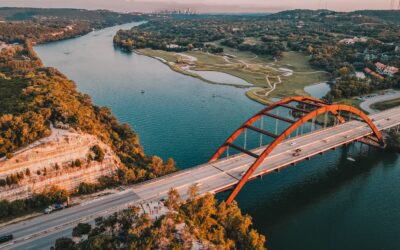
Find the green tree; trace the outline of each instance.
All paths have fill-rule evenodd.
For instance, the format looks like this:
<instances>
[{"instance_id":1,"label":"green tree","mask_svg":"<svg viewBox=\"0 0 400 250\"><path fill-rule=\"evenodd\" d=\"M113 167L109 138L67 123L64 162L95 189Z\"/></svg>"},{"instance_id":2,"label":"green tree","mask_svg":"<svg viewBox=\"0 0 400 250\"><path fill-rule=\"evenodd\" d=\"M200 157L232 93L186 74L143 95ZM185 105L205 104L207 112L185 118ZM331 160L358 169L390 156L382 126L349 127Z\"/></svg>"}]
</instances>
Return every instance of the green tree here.
<instances>
[{"instance_id":1,"label":"green tree","mask_svg":"<svg viewBox=\"0 0 400 250\"><path fill-rule=\"evenodd\" d=\"M90 233L91 229L91 225L86 223L80 223L75 227L74 227L72 232L72 236L77 237L81 237L82 235L86 235Z\"/></svg>"},{"instance_id":2,"label":"green tree","mask_svg":"<svg viewBox=\"0 0 400 250\"><path fill-rule=\"evenodd\" d=\"M60 238L56 240L55 245L53 248L55 250L74 250L79 249L75 246L77 245L71 240L73 239L67 238Z\"/></svg>"}]
</instances>

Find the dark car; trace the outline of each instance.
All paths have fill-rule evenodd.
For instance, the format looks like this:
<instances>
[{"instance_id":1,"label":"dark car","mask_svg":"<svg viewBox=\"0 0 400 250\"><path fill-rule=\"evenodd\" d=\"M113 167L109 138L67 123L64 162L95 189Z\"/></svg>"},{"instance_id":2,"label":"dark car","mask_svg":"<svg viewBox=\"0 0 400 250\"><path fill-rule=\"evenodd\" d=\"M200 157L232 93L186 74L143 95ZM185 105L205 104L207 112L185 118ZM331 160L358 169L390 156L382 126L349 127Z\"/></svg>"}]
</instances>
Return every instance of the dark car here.
<instances>
[{"instance_id":1,"label":"dark car","mask_svg":"<svg viewBox=\"0 0 400 250\"><path fill-rule=\"evenodd\" d=\"M9 241L13 239L13 235L11 234L7 235L0 236L0 243L4 243Z\"/></svg>"}]
</instances>

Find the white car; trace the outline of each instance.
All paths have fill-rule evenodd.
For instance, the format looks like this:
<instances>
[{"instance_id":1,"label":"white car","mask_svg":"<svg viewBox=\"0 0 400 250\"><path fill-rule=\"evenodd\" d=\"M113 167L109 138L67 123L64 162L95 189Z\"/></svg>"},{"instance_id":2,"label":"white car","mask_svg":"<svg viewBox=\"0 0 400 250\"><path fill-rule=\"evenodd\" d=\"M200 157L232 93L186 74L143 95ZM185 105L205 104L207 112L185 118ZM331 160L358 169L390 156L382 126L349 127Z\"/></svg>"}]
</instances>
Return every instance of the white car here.
<instances>
[{"instance_id":1,"label":"white car","mask_svg":"<svg viewBox=\"0 0 400 250\"><path fill-rule=\"evenodd\" d=\"M290 146L295 146L296 144L296 142L292 142L291 141Z\"/></svg>"},{"instance_id":2,"label":"white car","mask_svg":"<svg viewBox=\"0 0 400 250\"><path fill-rule=\"evenodd\" d=\"M50 214L53 210L54 209L50 206L48 207L44 210L45 215L46 214Z\"/></svg>"}]
</instances>

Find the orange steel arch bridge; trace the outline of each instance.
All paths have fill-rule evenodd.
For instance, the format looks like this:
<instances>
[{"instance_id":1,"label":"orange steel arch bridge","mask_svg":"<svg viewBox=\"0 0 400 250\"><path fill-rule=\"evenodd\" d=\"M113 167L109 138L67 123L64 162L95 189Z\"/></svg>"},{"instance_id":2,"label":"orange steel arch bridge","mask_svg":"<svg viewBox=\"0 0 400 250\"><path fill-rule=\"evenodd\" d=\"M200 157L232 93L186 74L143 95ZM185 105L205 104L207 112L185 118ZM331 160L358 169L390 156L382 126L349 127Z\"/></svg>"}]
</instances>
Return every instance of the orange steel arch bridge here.
<instances>
[{"instance_id":1,"label":"orange steel arch bridge","mask_svg":"<svg viewBox=\"0 0 400 250\"><path fill-rule=\"evenodd\" d=\"M311 122L311 128L314 129L317 123L321 125L325 128L330 124L342 124L348 121L354 120L361 121L368 125L372 136L363 139L364 142L377 145L384 146L384 141L380 131L373 121L368 116L358 109L351 106L339 104L328 104L327 102L314 98L306 96L298 96L285 99L274 103L263 109L249 119L232 134L222 145L210 159L208 163L213 163L221 157L225 151L229 157L229 149L232 148L240 152L248 155L254 158L253 162L236 185L227 200L227 203L231 203L244 185L252 176L255 171L271 153L275 148L294 133L298 135L300 130L304 124ZM249 130L274 139L258 154L250 150L246 149L247 141L247 132ZM276 120L275 132L262 129L253 125L258 121L264 119L265 116ZM282 133L275 133L278 131L277 127L278 121L290 124ZM283 108L289 110L291 118L283 115L279 115L278 110ZM242 147L234 143L241 134L244 138L244 146ZM292 156L300 155L301 149L297 149ZM333 119L328 119L328 115L332 115ZM320 119L321 115L325 117Z\"/></svg>"},{"instance_id":2,"label":"orange steel arch bridge","mask_svg":"<svg viewBox=\"0 0 400 250\"><path fill-rule=\"evenodd\" d=\"M198 187L200 196L206 193L216 193L233 189L227 200L228 203L232 202L243 186L250 180L279 170L328 151L357 141L376 146L384 146L381 132L400 128L400 107L395 108L367 116L359 110L349 106L337 104L332 104L310 97L300 96L285 99L277 102L265 108L249 119L232 134L215 153L207 163L142 183L137 184L123 191L113 194L96 198L85 204L68 208L48 216L39 216L28 221L24 221L0 228L0 234L11 234L15 235L15 240L4 247L17 246L47 242L49 246L54 243L48 235L53 235L61 230L65 233L79 222L89 220L125 209L132 205L162 200L168 196L168 191L172 188L177 190L183 198L187 197L187 189L194 184ZM240 152L229 156L229 150ZM228 157L223 157L223 153L227 153Z\"/></svg>"}]
</instances>

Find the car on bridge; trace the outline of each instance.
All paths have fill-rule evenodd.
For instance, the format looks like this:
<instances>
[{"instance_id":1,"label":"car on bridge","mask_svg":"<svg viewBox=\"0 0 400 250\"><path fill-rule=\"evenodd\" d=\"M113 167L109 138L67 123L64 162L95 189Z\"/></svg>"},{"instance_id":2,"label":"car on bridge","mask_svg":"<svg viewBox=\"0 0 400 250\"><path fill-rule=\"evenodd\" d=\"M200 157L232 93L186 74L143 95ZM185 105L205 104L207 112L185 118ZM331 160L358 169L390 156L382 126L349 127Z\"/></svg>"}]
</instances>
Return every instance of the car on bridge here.
<instances>
[{"instance_id":1,"label":"car on bridge","mask_svg":"<svg viewBox=\"0 0 400 250\"><path fill-rule=\"evenodd\" d=\"M13 235L11 234L7 235L0 236L0 243L4 243L12 240L13 239Z\"/></svg>"}]
</instances>

